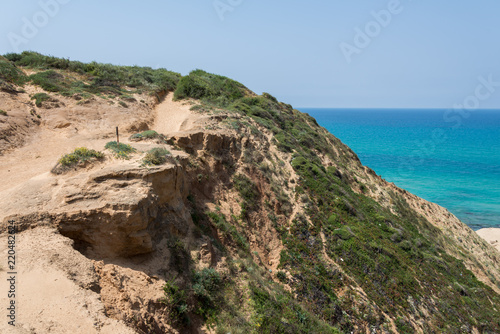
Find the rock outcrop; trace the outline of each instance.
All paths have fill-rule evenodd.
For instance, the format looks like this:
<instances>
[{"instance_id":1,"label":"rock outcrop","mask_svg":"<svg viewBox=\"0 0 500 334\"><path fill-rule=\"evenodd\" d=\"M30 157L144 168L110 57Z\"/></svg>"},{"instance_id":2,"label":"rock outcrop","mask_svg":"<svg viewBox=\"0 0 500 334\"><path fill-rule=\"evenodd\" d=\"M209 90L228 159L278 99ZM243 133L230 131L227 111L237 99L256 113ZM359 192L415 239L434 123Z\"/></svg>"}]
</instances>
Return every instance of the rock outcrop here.
<instances>
[{"instance_id":1,"label":"rock outcrop","mask_svg":"<svg viewBox=\"0 0 500 334\"><path fill-rule=\"evenodd\" d=\"M111 258L121 256L126 257L153 252L154 246L154 236L164 234L187 234L187 227L180 222L190 219L183 202L187 195L187 189L184 171L182 165L167 165L160 167L144 168L127 165L105 167L99 170L91 170L61 177L48 175L44 178L32 180L20 188L13 190L12 197L18 201L4 207L7 213L13 213L4 217L4 227L8 220L16 220L21 231L43 225L57 228L61 234L75 240L77 247L85 253L90 252L93 256ZM30 197L30 201L21 201Z\"/></svg>"}]
</instances>

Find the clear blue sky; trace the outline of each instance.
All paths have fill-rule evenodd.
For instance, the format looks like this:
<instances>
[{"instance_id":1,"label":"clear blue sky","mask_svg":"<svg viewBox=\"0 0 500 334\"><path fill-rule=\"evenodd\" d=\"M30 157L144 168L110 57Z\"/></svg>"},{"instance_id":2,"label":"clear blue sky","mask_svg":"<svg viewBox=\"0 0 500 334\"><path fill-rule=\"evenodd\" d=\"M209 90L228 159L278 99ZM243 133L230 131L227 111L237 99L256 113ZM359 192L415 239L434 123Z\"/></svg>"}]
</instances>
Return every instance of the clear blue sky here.
<instances>
[{"instance_id":1,"label":"clear blue sky","mask_svg":"<svg viewBox=\"0 0 500 334\"><path fill-rule=\"evenodd\" d=\"M14 35L26 38L17 44L19 50L30 50L75 60L107 62L117 64L163 67L185 74L196 67L236 79L258 93L265 91L297 107L430 107L447 108L473 94L479 83L477 77L493 75L493 80L500 81L500 0L455 0L451 1L421 0L401 0L397 13L391 15L391 21L379 30L369 22L375 20L370 12L388 9L391 0L301 0L220 0L147 1L109 0L64 0L53 17L44 16L39 0L4 1L0 15L0 54L15 51L11 41ZM359 48L349 64L339 47L342 42L354 45L355 28L365 29L367 24L372 28L373 39L367 47ZM481 101L480 108L500 108L500 86L489 97ZM24 19L41 26L36 33L23 34ZM214 7L216 3L232 4L232 11L223 12L223 21ZM57 0L42 0L43 4Z\"/></svg>"}]
</instances>

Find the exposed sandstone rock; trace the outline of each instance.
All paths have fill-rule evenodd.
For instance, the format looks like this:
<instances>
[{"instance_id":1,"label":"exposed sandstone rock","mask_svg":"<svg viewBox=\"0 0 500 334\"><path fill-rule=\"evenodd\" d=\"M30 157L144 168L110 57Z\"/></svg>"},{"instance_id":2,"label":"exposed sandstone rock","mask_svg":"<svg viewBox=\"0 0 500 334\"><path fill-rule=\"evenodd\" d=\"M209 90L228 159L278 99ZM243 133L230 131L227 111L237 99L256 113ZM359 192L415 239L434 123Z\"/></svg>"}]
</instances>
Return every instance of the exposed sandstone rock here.
<instances>
[{"instance_id":1,"label":"exposed sandstone rock","mask_svg":"<svg viewBox=\"0 0 500 334\"><path fill-rule=\"evenodd\" d=\"M240 145L236 137L220 133L216 133L199 131L193 131L180 134L175 134L169 137L169 141L180 147L190 154L202 150L212 153L234 152L239 149Z\"/></svg>"},{"instance_id":2,"label":"exposed sandstone rock","mask_svg":"<svg viewBox=\"0 0 500 334\"><path fill-rule=\"evenodd\" d=\"M11 212L23 212L4 218L4 226L8 219L15 219L20 229L32 228L41 225L49 225L56 226L62 234L76 241L79 247L95 256L104 257L129 256L151 252L154 248L154 236L159 233L187 234L187 227L180 223L189 216L181 200L187 196L184 176L181 165L168 165L152 168L134 167L126 165L105 167L101 170L74 174L58 180L58 187L53 187L54 178L50 177L40 180L32 180L24 187L15 189L14 201L6 209ZM35 188L38 192L32 193Z\"/></svg>"}]
</instances>

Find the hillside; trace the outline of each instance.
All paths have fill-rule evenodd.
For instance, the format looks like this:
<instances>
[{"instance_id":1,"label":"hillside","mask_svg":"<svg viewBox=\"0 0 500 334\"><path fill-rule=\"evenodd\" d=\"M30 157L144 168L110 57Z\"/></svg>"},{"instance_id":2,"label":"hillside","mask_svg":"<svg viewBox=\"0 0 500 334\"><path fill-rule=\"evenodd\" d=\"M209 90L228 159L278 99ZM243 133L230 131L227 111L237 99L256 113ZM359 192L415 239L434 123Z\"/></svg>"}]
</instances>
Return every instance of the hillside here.
<instances>
[{"instance_id":1,"label":"hillside","mask_svg":"<svg viewBox=\"0 0 500 334\"><path fill-rule=\"evenodd\" d=\"M0 251L7 260L7 225L13 219L19 231L17 237L18 266L17 327L0 322L1 333L371 333L500 333L500 253L442 207L419 198L387 182L361 164L356 154L309 116L267 94L257 95L235 80L198 70L184 76L163 69L87 64L27 52L0 57L0 186ZM7 281L1 280L0 291L8 291ZM116 143L115 127L120 130L120 143Z\"/></svg>"}]
</instances>

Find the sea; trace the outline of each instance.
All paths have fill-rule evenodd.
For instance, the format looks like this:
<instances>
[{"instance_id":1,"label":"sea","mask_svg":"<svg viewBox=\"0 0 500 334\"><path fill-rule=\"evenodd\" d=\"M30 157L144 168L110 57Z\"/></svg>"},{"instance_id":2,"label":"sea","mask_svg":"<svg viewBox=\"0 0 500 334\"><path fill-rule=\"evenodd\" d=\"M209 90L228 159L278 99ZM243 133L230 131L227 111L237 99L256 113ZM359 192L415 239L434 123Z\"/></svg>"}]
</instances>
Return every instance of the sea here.
<instances>
[{"instance_id":1,"label":"sea","mask_svg":"<svg viewBox=\"0 0 500 334\"><path fill-rule=\"evenodd\" d=\"M384 179L416 195L446 208L474 230L491 227L500 228L500 110L480 110L416 109L332 109L300 108L300 110L313 116L321 125L347 145L358 155L362 163L371 168Z\"/></svg>"}]
</instances>

